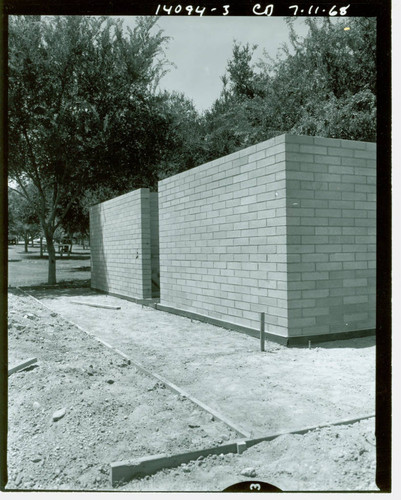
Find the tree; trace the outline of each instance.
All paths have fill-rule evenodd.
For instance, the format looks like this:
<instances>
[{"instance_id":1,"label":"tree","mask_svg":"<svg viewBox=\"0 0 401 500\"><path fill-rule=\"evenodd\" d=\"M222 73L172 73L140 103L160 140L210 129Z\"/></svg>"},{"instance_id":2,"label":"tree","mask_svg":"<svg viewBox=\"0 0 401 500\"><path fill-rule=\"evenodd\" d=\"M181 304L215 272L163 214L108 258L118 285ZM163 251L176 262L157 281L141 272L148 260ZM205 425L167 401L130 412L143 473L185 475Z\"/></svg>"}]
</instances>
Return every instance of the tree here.
<instances>
[{"instance_id":1,"label":"tree","mask_svg":"<svg viewBox=\"0 0 401 500\"><path fill-rule=\"evenodd\" d=\"M287 21L290 32L290 46L284 45L278 58L273 59L266 53L257 63L253 61L256 46L234 43L232 57L228 62L226 72L222 77L223 88L220 96L205 115L204 137L212 159L267 139L281 133L293 133L369 141L376 141L376 29L375 20L371 18L351 18L334 20L327 18L305 18L309 31L304 38L298 36L291 17Z\"/></svg>"},{"instance_id":2,"label":"tree","mask_svg":"<svg viewBox=\"0 0 401 500\"><path fill-rule=\"evenodd\" d=\"M166 69L163 48L167 40L160 31L152 33L156 20L144 17L139 18L135 29L124 32L121 21L107 18L64 16L42 19L38 16L10 17L9 30L9 176L18 183L20 191L37 215L46 239L49 256L48 283L56 283L56 264L54 242L55 231L65 220L71 208L89 186L93 188L107 184L127 190L156 183L157 174L154 169L163 153L166 121L160 99L155 95L155 87ZM29 184L34 186L35 198L28 188Z\"/></svg>"},{"instance_id":3,"label":"tree","mask_svg":"<svg viewBox=\"0 0 401 500\"><path fill-rule=\"evenodd\" d=\"M170 124L168 128L166 137L168 146L165 151L164 157L161 161L159 171L159 180L194 167L205 161L206 153L205 144L203 138L203 125L202 118L196 109L192 101L182 93L165 91L161 96L164 101L165 114Z\"/></svg>"},{"instance_id":4,"label":"tree","mask_svg":"<svg viewBox=\"0 0 401 500\"><path fill-rule=\"evenodd\" d=\"M320 19L305 18L309 31L304 38L297 36L291 17L288 21L290 29L290 47L283 46L283 56L273 61L267 59L261 66L266 79L270 81L266 102L276 118L279 128L294 133L370 141L376 141L376 26L374 18Z\"/></svg>"},{"instance_id":5,"label":"tree","mask_svg":"<svg viewBox=\"0 0 401 500\"><path fill-rule=\"evenodd\" d=\"M28 251L29 240L35 238L40 232L40 227L39 220L35 212L33 211L31 206L22 194L16 190L8 188L8 226L10 230L24 239L24 247L26 254ZM27 189L34 200L34 191L31 186L27 186Z\"/></svg>"},{"instance_id":6,"label":"tree","mask_svg":"<svg viewBox=\"0 0 401 500\"><path fill-rule=\"evenodd\" d=\"M252 61L256 45L251 46L248 44L242 45L234 41L232 57L227 64L226 73L222 76L223 88L220 96L205 115L205 140L210 153L210 159L227 154L271 137L280 133L271 113L268 109L268 91L270 84L268 75L262 73L257 65Z\"/></svg>"}]
</instances>

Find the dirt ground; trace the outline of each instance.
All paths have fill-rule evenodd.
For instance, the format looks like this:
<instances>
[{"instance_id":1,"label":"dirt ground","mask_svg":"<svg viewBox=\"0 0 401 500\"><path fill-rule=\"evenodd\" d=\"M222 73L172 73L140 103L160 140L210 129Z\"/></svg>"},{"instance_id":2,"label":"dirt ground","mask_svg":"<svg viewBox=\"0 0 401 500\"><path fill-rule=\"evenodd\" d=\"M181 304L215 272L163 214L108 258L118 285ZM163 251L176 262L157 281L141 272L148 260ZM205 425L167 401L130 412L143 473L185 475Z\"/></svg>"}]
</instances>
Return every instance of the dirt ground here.
<instances>
[{"instance_id":1,"label":"dirt ground","mask_svg":"<svg viewBox=\"0 0 401 500\"><path fill-rule=\"evenodd\" d=\"M14 292L9 294L9 368L26 359L36 357L39 361L30 367L9 377L8 489L110 489L110 463L151 454L176 453L183 449L206 448L238 437L235 433L187 400L174 394L155 380L140 373L122 358L55 314L39 306L30 298ZM65 416L53 422L54 413L65 408Z\"/></svg>"},{"instance_id":2,"label":"dirt ground","mask_svg":"<svg viewBox=\"0 0 401 500\"><path fill-rule=\"evenodd\" d=\"M186 390L192 395L228 417L254 437L310 427L371 414L375 412L375 353L374 338L370 337L345 341L317 344L311 348L287 348L271 342L266 342L266 352L261 352L259 340L246 335L167 313L87 289L68 289L59 291L33 290L32 294L53 310L127 354L131 358ZM73 303L83 302L120 307L119 310L101 309Z\"/></svg>"},{"instance_id":3,"label":"dirt ground","mask_svg":"<svg viewBox=\"0 0 401 500\"><path fill-rule=\"evenodd\" d=\"M217 456L210 456L175 469L161 471L149 478L133 481L121 489L123 490L154 491L221 491L231 485L246 481L263 481L279 488L283 491L357 491L376 490L375 479L375 459L374 418L351 425L325 428L310 432L304 435L283 435L270 442L263 442L250 448L240 455L232 454Z\"/></svg>"},{"instance_id":4,"label":"dirt ground","mask_svg":"<svg viewBox=\"0 0 401 500\"><path fill-rule=\"evenodd\" d=\"M162 453L170 454L207 447L239 439L236 433L185 398L176 395L89 336L63 319L60 314L126 353L129 357L163 376L247 429L254 437L323 424L374 413L374 344L371 338L342 342L321 344L311 349L289 349L268 342L266 353L259 352L258 339L169 314L85 289L58 289L29 290L55 312L50 311L16 290L9 293L9 368L23 359L35 356L39 359L35 366L9 376L8 489L106 490L110 488L109 467L111 462ZM372 418L352 425L323 428L302 435L287 435L252 447L241 455L212 456L129 483L118 489L133 491L220 491L234 483L251 479L271 483L285 491L348 490L375 490L375 455L374 422ZM119 304L120 310L94 308L71 303L78 300L106 305ZM65 415L58 421L53 420L54 412L65 408Z\"/></svg>"}]
</instances>

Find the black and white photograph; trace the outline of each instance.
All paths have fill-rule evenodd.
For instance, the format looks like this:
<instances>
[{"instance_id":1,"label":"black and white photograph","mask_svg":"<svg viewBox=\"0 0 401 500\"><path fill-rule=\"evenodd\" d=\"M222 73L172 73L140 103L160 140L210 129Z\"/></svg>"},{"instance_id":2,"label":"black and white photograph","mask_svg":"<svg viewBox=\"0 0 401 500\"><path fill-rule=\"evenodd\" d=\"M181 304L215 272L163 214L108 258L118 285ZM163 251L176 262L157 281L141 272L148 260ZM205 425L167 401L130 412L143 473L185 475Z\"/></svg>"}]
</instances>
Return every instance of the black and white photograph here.
<instances>
[{"instance_id":1,"label":"black and white photograph","mask_svg":"<svg viewBox=\"0 0 401 500\"><path fill-rule=\"evenodd\" d=\"M339 3L243 2L242 7L226 2L173 2L94 6L74 3L57 6L8 1L3 12L3 220L9 248L4 247L4 332L1 351L7 372L2 380L2 491L7 492L181 492L208 493L343 492L354 493L391 492L391 371L390 314L391 300L390 197L389 4L385 1Z\"/></svg>"}]
</instances>

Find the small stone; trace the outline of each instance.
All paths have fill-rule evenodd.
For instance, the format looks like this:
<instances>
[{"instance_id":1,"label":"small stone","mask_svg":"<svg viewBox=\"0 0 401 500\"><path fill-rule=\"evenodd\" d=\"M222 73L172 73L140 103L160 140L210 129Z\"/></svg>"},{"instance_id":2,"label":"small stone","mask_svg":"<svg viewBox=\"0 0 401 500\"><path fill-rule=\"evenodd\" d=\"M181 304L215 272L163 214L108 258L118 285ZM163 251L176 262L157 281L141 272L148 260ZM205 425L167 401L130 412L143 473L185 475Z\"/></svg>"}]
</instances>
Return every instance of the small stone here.
<instances>
[{"instance_id":1,"label":"small stone","mask_svg":"<svg viewBox=\"0 0 401 500\"><path fill-rule=\"evenodd\" d=\"M66 412L66 408L63 408L55 412L54 413L52 417L53 421L57 421L64 417L64 416Z\"/></svg>"},{"instance_id":2,"label":"small stone","mask_svg":"<svg viewBox=\"0 0 401 500\"><path fill-rule=\"evenodd\" d=\"M43 459L40 457L36 457L32 459L32 462L37 463L41 461Z\"/></svg>"},{"instance_id":3,"label":"small stone","mask_svg":"<svg viewBox=\"0 0 401 500\"><path fill-rule=\"evenodd\" d=\"M186 466L185 465L182 469L183 472L187 472L186 473L191 471L190 467Z\"/></svg>"},{"instance_id":4,"label":"small stone","mask_svg":"<svg viewBox=\"0 0 401 500\"><path fill-rule=\"evenodd\" d=\"M246 468L241 471L241 475L243 475L247 477L256 477L256 472L254 468L250 467Z\"/></svg>"},{"instance_id":5,"label":"small stone","mask_svg":"<svg viewBox=\"0 0 401 500\"><path fill-rule=\"evenodd\" d=\"M35 401L32 406L34 407L32 408L39 409L41 407L40 403L36 401Z\"/></svg>"},{"instance_id":6,"label":"small stone","mask_svg":"<svg viewBox=\"0 0 401 500\"><path fill-rule=\"evenodd\" d=\"M187 425L191 428L199 428L200 426L196 424L191 424L191 423Z\"/></svg>"},{"instance_id":7,"label":"small stone","mask_svg":"<svg viewBox=\"0 0 401 500\"><path fill-rule=\"evenodd\" d=\"M114 384L114 380L110 379L106 381L108 382L106 383L110 384Z\"/></svg>"}]
</instances>

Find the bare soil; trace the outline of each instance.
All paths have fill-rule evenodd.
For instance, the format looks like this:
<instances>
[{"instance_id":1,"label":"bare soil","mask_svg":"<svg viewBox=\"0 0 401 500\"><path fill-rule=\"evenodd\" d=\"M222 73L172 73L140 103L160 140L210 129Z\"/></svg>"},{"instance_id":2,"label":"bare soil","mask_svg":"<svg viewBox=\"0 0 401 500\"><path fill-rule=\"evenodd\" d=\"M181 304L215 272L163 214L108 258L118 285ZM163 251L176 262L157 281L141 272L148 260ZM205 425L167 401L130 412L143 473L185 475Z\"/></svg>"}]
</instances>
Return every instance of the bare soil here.
<instances>
[{"instance_id":1,"label":"bare soil","mask_svg":"<svg viewBox=\"0 0 401 500\"><path fill-rule=\"evenodd\" d=\"M371 338L320 345L311 349L289 349L268 342L265 354L258 351L258 339L172 315L85 289L29 290L55 313L15 290L9 293L9 368L28 357L38 357L38 364L9 376L8 489L106 490L110 488L110 463L158 453L174 454L187 450L200 449L239 439L236 433L185 398L176 395L155 380L136 370L134 366L64 319L68 319L125 352L133 360L162 375L247 429L255 436L284 432L374 413L374 343ZM240 455L212 456L129 483L118 489L133 491L221 491L231 484L251 479L271 483L285 491L358 491L375 490L375 455L374 418L351 425L323 428L301 435L284 435L270 442L260 443ZM101 309L71 303L76 300L119 306L120 310ZM65 414L59 421L53 421L54 412L65 408Z\"/></svg>"},{"instance_id":2,"label":"bare soil","mask_svg":"<svg viewBox=\"0 0 401 500\"><path fill-rule=\"evenodd\" d=\"M67 289L56 291L34 289L31 293L49 307L125 353L133 360L164 377L223 414L254 436L262 436L350 419L375 413L375 346L373 337L317 344L309 348L289 348L267 341L265 352L261 352L259 340L247 335L195 321L87 289ZM117 310L88 307L73 302L85 302L122 308Z\"/></svg>"},{"instance_id":3,"label":"bare soil","mask_svg":"<svg viewBox=\"0 0 401 500\"><path fill-rule=\"evenodd\" d=\"M316 430L303 435L283 435L270 442L263 442L250 448L240 455L234 454L207 457L173 469L161 471L150 477L133 481L122 488L123 490L154 491L221 491L230 486L245 481L264 482L277 487L284 491L358 491L377 490L375 482L375 455L374 418L350 425L330 427Z\"/></svg>"},{"instance_id":4,"label":"bare soil","mask_svg":"<svg viewBox=\"0 0 401 500\"><path fill-rule=\"evenodd\" d=\"M9 294L9 368L26 359L36 357L39 361L30 367L9 377L8 476L8 489L110 489L110 463L139 456L162 453L178 453L181 449L204 448L238 438L234 432L186 399L174 394L155 380L140 373L122 358L58 316L39 306L30 298L15 292ZM53 422L53 414L64 407L65 417Z\"/></svg>"}]
</instances>

